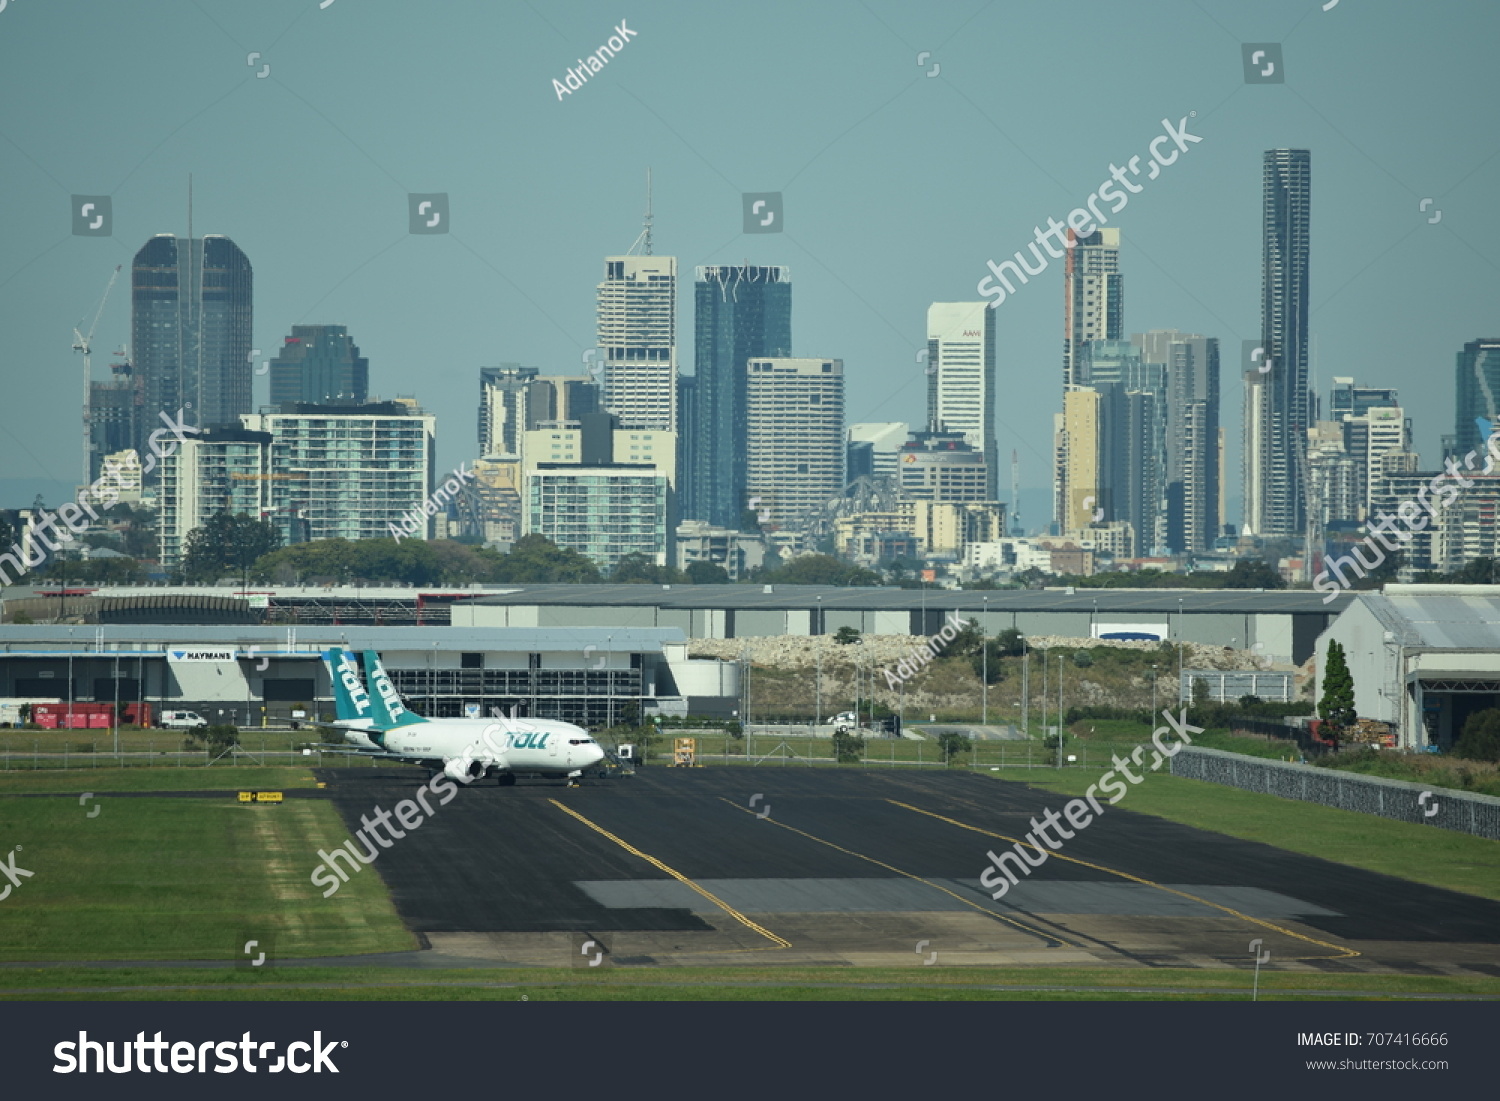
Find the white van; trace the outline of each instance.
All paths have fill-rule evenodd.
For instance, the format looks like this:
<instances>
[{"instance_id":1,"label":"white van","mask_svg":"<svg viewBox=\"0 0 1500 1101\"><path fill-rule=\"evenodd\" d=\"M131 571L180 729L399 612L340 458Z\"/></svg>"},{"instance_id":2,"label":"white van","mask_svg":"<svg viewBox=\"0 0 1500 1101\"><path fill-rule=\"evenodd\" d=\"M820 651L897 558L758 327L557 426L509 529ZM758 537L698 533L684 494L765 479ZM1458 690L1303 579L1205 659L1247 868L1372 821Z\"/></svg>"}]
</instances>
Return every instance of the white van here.
<instances>
[{"instance_id":1,"label":"white van","mask_svg":"<svg viewBox=\"0 0 1500 1101\"><path fill-rule=\"evenodd\" d=\"M171 710L165 710L161 712L159 725L163 728L201 728L209 725L206 719L191 711Z\"/></svg>"}]
</instances>

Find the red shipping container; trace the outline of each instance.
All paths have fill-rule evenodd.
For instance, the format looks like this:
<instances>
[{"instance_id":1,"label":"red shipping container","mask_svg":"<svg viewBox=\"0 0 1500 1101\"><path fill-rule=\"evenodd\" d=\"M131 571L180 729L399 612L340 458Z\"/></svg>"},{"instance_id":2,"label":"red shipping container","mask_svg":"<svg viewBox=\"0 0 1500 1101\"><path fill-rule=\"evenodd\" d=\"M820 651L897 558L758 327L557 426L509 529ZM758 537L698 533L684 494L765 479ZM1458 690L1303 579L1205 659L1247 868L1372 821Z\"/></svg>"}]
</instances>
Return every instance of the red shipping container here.
<instances>
[{"instance_id":1,"label":"red shipping container","mask_svg":"<svg viewBox=\"0 0 1500 1101\"><path fill-rule=\"evenodd\" d=\"M96 713L89 716L89 727L108 729L112 727L113 723L112 716L108 713Z\"/></svg>"},{"instance_id":2,"label":"red shipping container","mask_svg":"<svg viewBox=\"0 0 1500 1101\"><path fill-rule=\"evenodd\" d=\"M57 729L58 725L58 716L51 714L38 714L34 716L35 722L44 729Z\"/></svg>"}]
</instances>

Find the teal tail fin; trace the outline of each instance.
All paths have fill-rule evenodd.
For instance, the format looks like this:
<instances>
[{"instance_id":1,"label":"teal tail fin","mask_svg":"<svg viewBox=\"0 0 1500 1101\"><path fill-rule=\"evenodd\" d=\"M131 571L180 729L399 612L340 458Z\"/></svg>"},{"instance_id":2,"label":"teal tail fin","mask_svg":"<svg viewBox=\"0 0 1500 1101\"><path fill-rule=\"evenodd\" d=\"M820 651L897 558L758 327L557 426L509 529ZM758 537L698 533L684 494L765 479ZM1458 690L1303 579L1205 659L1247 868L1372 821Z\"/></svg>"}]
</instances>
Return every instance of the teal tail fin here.
<instances>
[{"instance_id":1,"label":"teal tail fin","mask_svg":"<svg viewBox=\"0 0 1500 1101\"><path fill-rule=\"evenodd\" d=\"M323 657L329 666L335 705L335 718L342 721L375 718L374 702L360 681L358 666L352 655L336 648L328 651Z\"/></svg>"},{"instance_id":2,"label":"teal tail fin","mask_svg":"<svg viewBox=\"0 0 1500 1101\"><path fill-rule=\"evenodd\" d=\"M364 651L364 662L372 691L371 698L377 727L388 728L424 723L428 720L409 711L402 702L376 652Z\"/></svg>"}]
</instances>

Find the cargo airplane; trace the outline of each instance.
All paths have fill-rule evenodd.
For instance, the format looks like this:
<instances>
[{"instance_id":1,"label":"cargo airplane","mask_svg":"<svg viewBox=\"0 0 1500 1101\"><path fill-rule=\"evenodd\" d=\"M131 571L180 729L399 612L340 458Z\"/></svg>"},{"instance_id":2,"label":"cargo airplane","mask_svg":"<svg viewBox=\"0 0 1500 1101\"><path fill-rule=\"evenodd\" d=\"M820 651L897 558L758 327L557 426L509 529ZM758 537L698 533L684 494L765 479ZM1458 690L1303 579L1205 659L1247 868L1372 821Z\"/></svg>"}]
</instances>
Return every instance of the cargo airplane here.
<instances>
[{"instance_id":1,"label":"cargo airplane","mask_svg":"<svg viewBox=\"0 0 1500 1101\"><path fill-rule=\"evenodd\" d=\"M585 769L605 758L604 749L581 727L554 719L427 719L406 709L374 651L363 653L372 693L362 687L353 655L334 648L324 655L331 672L336 709L336 727L358 754L418 763L467 784L493 776L500 785L514 785L518 773L566 778L571 785Z\"/></svg>"}]
</instances>

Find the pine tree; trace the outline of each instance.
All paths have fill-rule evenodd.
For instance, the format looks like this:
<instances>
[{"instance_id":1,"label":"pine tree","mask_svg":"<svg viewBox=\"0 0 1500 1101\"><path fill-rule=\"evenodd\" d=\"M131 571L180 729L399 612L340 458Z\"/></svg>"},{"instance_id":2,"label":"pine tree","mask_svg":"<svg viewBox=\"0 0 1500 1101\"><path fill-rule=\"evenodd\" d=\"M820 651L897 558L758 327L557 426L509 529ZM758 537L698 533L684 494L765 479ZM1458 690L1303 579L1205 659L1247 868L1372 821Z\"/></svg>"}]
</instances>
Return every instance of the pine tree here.
<instances>
[{"instance_id":1,"label":"pine tree","mask_svg":"<svg viewBox=\"0 0 1500 1101\"><path fill-rule=\"evenodd\" d=\"M1339 748L1343 731L1357 722L1353 680L1347 665L1344 648L1335 640L1330 640L1325 660L1323 675L1323 692L1318 707L1318 714L1324 725L1324 729L1333 742L1336 753Z\"/></svg>"}]
</instances>

